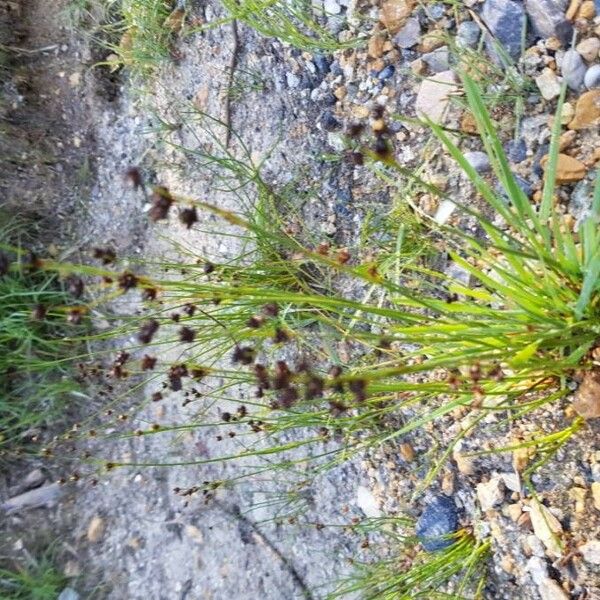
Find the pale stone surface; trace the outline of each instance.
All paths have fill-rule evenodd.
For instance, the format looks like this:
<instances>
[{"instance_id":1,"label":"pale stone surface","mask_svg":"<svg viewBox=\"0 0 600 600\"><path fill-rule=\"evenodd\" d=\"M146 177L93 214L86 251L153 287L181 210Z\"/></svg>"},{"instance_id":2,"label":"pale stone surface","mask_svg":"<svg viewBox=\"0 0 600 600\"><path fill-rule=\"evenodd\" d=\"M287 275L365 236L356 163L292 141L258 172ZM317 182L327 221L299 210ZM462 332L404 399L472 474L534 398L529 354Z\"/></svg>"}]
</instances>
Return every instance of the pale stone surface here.
<instances>
[{"instance_id":1,"label":"pale stone surface","mask_svg":"<svg viewBox=\"0 0 600 600\"><path fill-rule=\"evenodd\" d=\"M585 561L593 564L600 565L600 540L592 540L582 545L579 549Z\"/></svg>"},{"instance_id":2,"label":"pale stone surface","mask_svg":"<svg viewBox=\"0 0 600 600\"><path fill-rule=\"evenodd\" d=\"M534 500L530 506L530 514L533 530L536 537L543 543L546 548L548 553L557 557L562 555L562 549L558 536L562 531L562 525L554 515L542 504Z\"/></svg>"},{"instance_id":3,"label":"pale stone surface","mask_svg":"<svg viewBox=\"0 0 600 600\"><path fill-rule=\"evenodd\" d=\"M449 101L451 94L457 91L455 72L449 70L437 74L431 78L423 80L418 91L415 108L418 116L424 118L428 119L438 124L442 123Z\"/></svg>"},{"instance_id":4,"label":"pale stone surface","mask_svg":"<svg viewBox=\"0 0 600 600\"><path fill-rule=\"evenodd\" d=\"M487 511L500 504L504 497L502 479L498 476L493 476L489 482L477 484L477 495L482 511Z\"/></svg>"}]
</instances>

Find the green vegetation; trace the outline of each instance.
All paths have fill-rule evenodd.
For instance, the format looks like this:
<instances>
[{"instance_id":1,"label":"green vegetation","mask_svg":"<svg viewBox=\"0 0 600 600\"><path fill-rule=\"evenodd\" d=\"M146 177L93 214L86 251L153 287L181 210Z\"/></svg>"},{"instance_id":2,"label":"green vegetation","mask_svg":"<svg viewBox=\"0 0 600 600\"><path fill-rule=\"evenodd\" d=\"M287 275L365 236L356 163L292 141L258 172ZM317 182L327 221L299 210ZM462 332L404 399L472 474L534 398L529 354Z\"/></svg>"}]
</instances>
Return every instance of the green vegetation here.
<instances>
[{"instance_id":1,"label":"green vegetation","mask_svg":"<svg viewBox=\"0 0 600 600\"><path fill-rule=\"evenodd\" d=\"M57 571L49 555L45 555L39 561L31 558L27 566L19 565L11 568L0 566L0 597L4 600L56 600L68 581L66 577Z\"/></svg>"},{"instance_id":2,"label":"green vegetation","mask_svg":"<svg viewBox=\"0 0 600 600\"><path fill-rule=\"evenodd\" d=\"M68 319L78 318L71 298L58 281L56 276L35 266L36 258L25 254L17 248L10 252L6 243L9 238L14 238L14 224L5 228L2 233L4 251L0 252L0 343L0 450L10 450L23 444L26 439L35 438L39 433L37 429L61 418L65 409L72 400L72 395L79 387L73 378L69 356L78 345L66 337ZM68 333L73 333L79 329L71 325Z\"/></svg>"},{"instance_id":3,"label":"green vegetation","mask_svg":"<svg viewBox=\"0 0 600 600\"><path fill-rule=\"evenodd\" d=\"M331 51L356 45L358 41L341 42L324 27L318 23L315 9L308 3L301 0L282 1L262 0L221 0L224 7L233 19L239 20L265 36L275 38L299 48L310 51Z\"/></svg>"},{"instance_id":4,"label":"green vegetation","mask_svg":"<svg viewBox=\"0 0 600 600\"><path fill-rule=\"evenodd\" d=\"M272 189L260 176L260 166L233 156L214 134L220 155L189 151L190 158L209 171L221 173L222 186L237 195L248 217L194 199L174 196L164 188L154 188L150 216L157 222L177 208L183 226L194 227L201 209L226 221L243 247L240 258L218 264L179 244L175 249L187 256L184 262L162 263L161 268L185 273L185 277L134 276L94 267L85 268L87 273L108 276L117 283L110 295L138 288L149 300L143 320L131 319L114 334L137 331L139 346L127 349L146 352L138 367L132 359L129 374L141 374L163 346L186 345L185 361L163 366L167 386L179 391L188 378L200 381L215 375L222 382L209 392L216 403L238 384L258 386L257 398L240 403L234 420L242 450L218 458L185 460L179 463L151 456L134 465L200 464L211 461L256 459L259 464L246 473L284 470L313 463L315 471L325 469L358 453L398 439L458 409L470 416L470 423L433 461L422 486L432 482L458 441L471 435L491 412L499 417L493 426L500 432L569 394L566 382L575 369L588 369L600 329L600 308L597 301L600 243L596 225L600 215L600 176L589 216L574 234L553 207L555 166L560 125L554 127L541 204L534 205L516 183L478 85L467 75L462 78L465 94L501 189L492 188L469 164L443 128L429 124L436 137L468 177L483 204L481 209L461 203L395 162L383 136L373 141L355 136L349 142L352 151L393 177L409 179L416 188L454 202L463 214L476 218L484 234L476 237L455 226L440 226L435 234L443 236L450 258L470 281L459 280L421 260L405 260L406 223L396 224L396 238L369 261L287 229L272 215L281 214L289 198ZM442 554L418 555L409 568L396 570L397 559L365 567L349 589L365 591L366 597L428 597L460 573L469 586L481 587L479 567L490 546L466 533ZM522 443L480 452L499 452L527 447L535 458L525 475L545 462L582 427L584 420L577 416L560 431L544 433ZM189 423L113 435L162 435L208 426L232 428L232 415L223 413L221 422ZM285 345L293 345L299 362L277 359ZM343 360L336 349L343 342L351 351ZM79 267L55 265L65 275ZM207 490L234 482L208 482ZM502 225L486 216L491 212L502 218ZM173 332L173 311L177 311L177 330ZM462 597L464 584L458 584L457 597ZM225 127L214 119L206 126ZM110 462L110 468L132 464ZM222 362L232 357L234 368Z\"/></svg>"},{"instance_id":5,"label":"green vegetation","mask_svg":"<svg viewBox=\"0 0 600 600\"><path fill-rule=\"evenodd\" d=\"M341 42L323 26L319 22L321 16L314 8L302 1L245 0L241 1L221 0L226 15L208 23L196 22L189 19L185 2L173 2L162 0L111 0L106 6L101 5L97 34L101 41L113 53L105 63L115 69L125 65L135 74L147 76L153 72L160 63L170 56L177 57L177 38L191 35L239 21L266 36L275 38L307 51L330 51L356 46L360 40ZM95 12L89 5L95 6L93 1L73 0L69 12L74 22L91 16Z\"/></svg>"},{"instance_id":6,"label":"green vegetation","mask_svg":"<svg viewBox=\"0 0 600 600\"><path fill-rule=\"evenodd\" d=\"M409 600L418 598L427 599L463 600L467 598L481 598L485 580L485 562L490 552L490 542L477 540L471 532L459 531L453 544L442 550L432 554L422 551L420 552L415 548L417 541L413 538L389 532L391 527L405 527L406 523L397 519L386 519L381 523L375 523L377 530L387 532L387 536L393 539L395 548L401 549L402 554L371 563L357 564L355 575L347 581L341 583L338 589L328 597L332 599L345 598L357 593L366 600ZM450 592L441 592L450 584Z\"/></svg>"}]
</instances>

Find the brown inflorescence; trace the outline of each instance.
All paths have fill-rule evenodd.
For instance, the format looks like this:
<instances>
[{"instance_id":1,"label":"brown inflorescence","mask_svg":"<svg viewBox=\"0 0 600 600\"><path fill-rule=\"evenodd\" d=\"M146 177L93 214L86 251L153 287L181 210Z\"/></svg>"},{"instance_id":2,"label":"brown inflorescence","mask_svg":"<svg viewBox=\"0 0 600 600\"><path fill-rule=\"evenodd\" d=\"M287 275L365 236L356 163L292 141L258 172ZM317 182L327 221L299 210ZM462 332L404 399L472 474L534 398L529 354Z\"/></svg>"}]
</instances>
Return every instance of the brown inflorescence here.
<instances>
[{"instance_id":1,"label":"brown inflorescence","mask_svg":"<svg viewBox=\"0 0 600 600\"><path fill-rule=\"evenodd\" d=\"M242 346L236 345L232 357L232 361L235 363L239 363L245 365L249 365L253 362L256 355L256 351L252 347L246 346Z\"/></svg>"},{"instance_id":2,"label":"brown inflorescence","mask_svg":"<svg viewBox=\"0 0 600 600\"><path fill-rule=\"evenodd\" d=\"M141 366L142 370L146 371L147 370L153 370L156 364L157 360L157 358L146 354L147 355L144 355L141 362Z\"/></svg>"},{"instance_id":3,"label":"brown inflorescence","mask_svg":"<svg viewBox=\"0 0 600 600\"><path fill-rule=\"evenodd\" d=\"M138 333L138 340L143 344L148 344L152 341L153 337L159 328L159 323L156 319L151 319L142 324Z\"/></svg>"},{"instance_id":4,"label":"brown inflorescence","mask_svg":"<svg viewBox=\"0 0 600 600\"><path fill-rule=\"evenodd\" d=\"M195 207L189 208L184 208L180 210L179 215L180 222L185 225L188 230L197 222L198 222L198 218L197 211Z\"/></svg>"},{"instance_id":5,"label":"brown inflorescence","mask_svg":"<svg viewBox=\"0 0 600 600\"><path fill-rule=\"evenodd\" d=\"M134 288L138 285L139 281L137 277L132 273L128 271L124 271L117 279L117 283L120 288L125 291Z\"/></svg>"},{"instance_id":6,"label":"brown inflorescence","mask_svg":"<svg viewBox=\"0 0 600 600\"><path fill-rule=\"evenodd\" d=\"M169 211L174 201L174 199L167 188L162 186L157 186L153 192L150 199L152 204L149 213L150 218L155 222L159 220L166 219L168 216Z\"/></svg>"},{"instance_id":7,"label":"brown inflorescence","mask_svg":"<svg viewBox=\"0 0 600 600\"><path fill-rule=\"evenodd\" d=\"M101 261L103 265L106 265L114 263L116 259L116 253L112 248L108 247L97 247L93 249L93 257Z\"/></svg>"}]
</instances>

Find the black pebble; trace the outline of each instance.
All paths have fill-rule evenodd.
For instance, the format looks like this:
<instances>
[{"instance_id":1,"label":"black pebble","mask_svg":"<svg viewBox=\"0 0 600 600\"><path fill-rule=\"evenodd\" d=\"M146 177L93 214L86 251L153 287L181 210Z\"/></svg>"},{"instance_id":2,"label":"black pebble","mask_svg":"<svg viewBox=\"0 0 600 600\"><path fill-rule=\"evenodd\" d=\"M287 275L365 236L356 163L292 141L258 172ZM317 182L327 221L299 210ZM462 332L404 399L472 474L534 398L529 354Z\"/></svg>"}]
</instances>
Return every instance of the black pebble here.
<instances>
[{"instance_id":1,"label":"black pebble","mask_svg":"<svg viewBox=\"0 0 600 600\"><path fill-rule=\"evenodd\" d=\"M416 525L416 535L426 551L431 552L442 550L452 545L453 541L448 537L456 531L458 526L458 518L456 506L452 499L444 495L440 495L432 498L426 506Z\"/></svg>"}]
</instances>

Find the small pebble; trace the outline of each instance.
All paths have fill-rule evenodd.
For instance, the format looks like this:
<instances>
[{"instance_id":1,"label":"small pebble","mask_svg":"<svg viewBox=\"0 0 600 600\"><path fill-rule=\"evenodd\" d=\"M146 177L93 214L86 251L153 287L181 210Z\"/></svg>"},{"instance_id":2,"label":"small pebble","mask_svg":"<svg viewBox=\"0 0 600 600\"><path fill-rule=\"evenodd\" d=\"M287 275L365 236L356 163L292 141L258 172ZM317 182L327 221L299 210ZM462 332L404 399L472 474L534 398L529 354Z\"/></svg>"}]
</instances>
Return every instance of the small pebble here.
<instances>
[{"instance_id":1,"label":"small pebble","mask_svg":"<svg viewBox=\"0 0 600 600\"><path fill-rule=\"evenodd\" d=\"M423 61L427 64L433 73L440 73L449 69L449 51L447 46L442 46L429 53L423 54L421 57Z\"/></svg>"},{"instance_id":2,"label":"small pebble","mask_svg":"<svg viewBox=\"0 0 600 600\"><path fill-rule=\"evenodd\" d=\"M517 139L509 141L506 145L505 151L506 151L508 157L513 163L517 164L525 160L527 156L527 148L525 140L522 138Z\"/></svg>"},{"instance_id":3,"label":"small pebble","mask_svg":"<svg viewBox=\"0 0 600 600\"><path fill-rule=\"evenodd\" d=\"M313 62L318 72L323 75L327 74L329 72L332 62L331 58L321 54L316 54L313 58Z\"/></svg>"},{"instance_id":4,"label":"small pebble","mask_svg":"<svg viewBox=\"0 0 600 600\"><path fill-rule=\"evenodd\" d=\"M425 11L429 19L433 20L437 20L441 19L444 15L445 11L443 4L439 3L435 3L425 7Z\"/></svg>"},{"instance_id":5,"label":"small pebble","mask_svg":"<svg viewBox=\"0 0 600 600\"><path fill-rule=\"evenodd\" d=\"M463 155L464 157L470 165L472 167L479 173L486 172L490 170L490 162L488 157L486 153L479 151L474 151L472 152L465 152Z\"/></svg>"},{"instance_id":6,"label":"small pebble","mask_svg":"<svg viewBox=\"0 0 600 600\"><path fill-rule=\"evenodd\" d=\"M410 48L414 46L419 42L421 33L421 28L417 18L410 17L394 37L394 41L397 46L404 49Z\"/></svg>"},{"instance_id":7,"label":"small pebble","mask_svg":"<svg viewBox=\"0 0 600 600\"><path fill-rule=\"evenodd\" d=\"M586 66L581 56L577 51L570 49L564 55L561 68L563 76L569 88L577 92L583 85L586 72Z\"/></svg>"},{"instance_id":8,"label":"small pebble","mask_svg":"<svg viewBox=\"0 0 600 600\"><path fill-rule=\"evenodd\" d=\"M300 83L300 78L293 73L291 72L287 72L286 75L286 82L289 88L297 88Z\"/></svg>"},{"instance_id":9,"label":"small pebble","mask_svg":"<svg viewBox=\"0 0 600 600\"><path fill-rule=\"evenodd\" d=\"M388 65L377 74L377 78L382 81L388 79L394 75L395 71L395 67L392 65Z\"/></svg>"},{"instance_id":10,"label":"small pebble","mask_svg":"<svg viewBox=\"0 0 600 600\"><path fill-rule=\"evenodd\" d=\"M475 47L479 40L481 32L479 26L473 21L462 21L457 29L457 44L462 47Z\"/></svg>"},{"instance_id":11,"label":"small pebble","mask_svg":"<svg viewBox=\"0 0 600 600\"><path fill-rule=\"evenodd\" d=\"M600 50L600 38L591 37L584 40L579 43L576 47L577 52L587 61L590 62L594 61L598 57Z\"/></svg>"},{"instance_id":12,"label":"small pebble","mask_svg":"<svg viewBox=\"0 0 600 600\"><path fill-rule=\"evenodd\" d=\"M426 551L433 552L446 548L452 544L452 540L447 537L456 531L458 524L458 518L456 506L453 500L447 496L439 495L432 498L426 506L416 525L416 535Z\"/></svg>"},{"instance_id":13,"label":"small pebble","mask_svg":"<svg viewBox=\"0 0 600 600\"><path fill-rule=\"evenodd\" d=\"M596 64L587 69L584 79L584 84L587 89L595 89L600 88L600 64Z\"/></svg>"},{"instance_id":14,"label":"small pebble","mask_svg":"<svg viewBox=\"0 0 600 600\"><path fill-rule=\"evenodd\" d=\"M324 0L324 10L327 15L338 15L341 11L341 7L337 0Z\"/></svg>"},{"instance_id":15,"label":"small pebble","mask_svg":"<svg viewBox=\"0 0 600 600\"><path fill-rule=\"evenodd\" d=\"M338 120L332 113L331 111L327 110L322 114L320 119L321 125L324 130L328 132L334 132L342 130L342 124Z\"/></svg>"}]
</instances>

